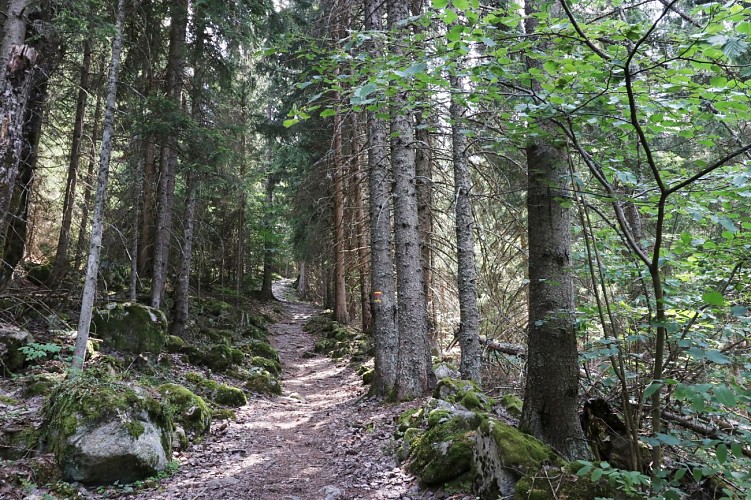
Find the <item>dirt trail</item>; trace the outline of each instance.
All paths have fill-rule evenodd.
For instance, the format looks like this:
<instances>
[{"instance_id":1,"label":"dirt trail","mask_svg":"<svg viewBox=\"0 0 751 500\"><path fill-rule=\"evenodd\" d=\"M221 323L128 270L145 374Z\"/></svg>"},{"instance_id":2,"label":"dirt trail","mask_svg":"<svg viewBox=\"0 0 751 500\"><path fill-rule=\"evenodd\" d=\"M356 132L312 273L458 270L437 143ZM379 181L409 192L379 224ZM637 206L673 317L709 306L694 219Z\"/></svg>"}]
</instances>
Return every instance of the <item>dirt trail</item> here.
<instances>
[{"instance_id":1,"label":"dirt trail","mask_svg":"<svg viewBox=\"0 0 751 500\"><path fill-rule=\"evenodd\" d=\"M287 320L270 326L272 344L279 350L283 365L284 396L270 398L252 397L246 406L237 410L237 420L215 423L209 437L201 444L192 447L178 456L182 466L175 475L161 483L158 489L141 492L136 499L279 499L292 500L325 499L444 498L443 494L435 494L418 489L412 478L398 468L393 459L393 442L394 418L406 405L392 406L365 399L366 389L348 364L320 356L305 358L303 353L313 350L314 339L302 330L302 326L317 310L311 305L294 301L290 281L276 284L275 295L281 299Z\"/></svg>"}]
</instances>

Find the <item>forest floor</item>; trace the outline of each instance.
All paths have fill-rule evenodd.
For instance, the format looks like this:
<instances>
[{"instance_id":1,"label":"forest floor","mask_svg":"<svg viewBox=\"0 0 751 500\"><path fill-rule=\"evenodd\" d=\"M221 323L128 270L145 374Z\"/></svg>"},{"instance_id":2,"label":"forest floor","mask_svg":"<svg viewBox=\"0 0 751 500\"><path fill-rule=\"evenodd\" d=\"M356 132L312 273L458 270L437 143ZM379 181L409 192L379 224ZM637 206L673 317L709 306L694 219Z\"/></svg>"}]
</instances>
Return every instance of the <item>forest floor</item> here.
<instances>
[{"instance_id":1,"label":"forest floor","mask_svg":"<svg viewBox=\"0 0 751 500\"><path fill-rule=\"evenodd\" d=\"M283 395L276 397L252 397L246 406L236 410L236 420L227 420L213 427L205 441L177 454L180 466L175 474L161 481L156 489L144 490L126 497L137 499L209 499L218 498L275 500L400 499L465 498L465 496L421 489L412 476L402 470L395 462L395 442L393 438L396 416L419 403L389 404L367 397L367 388L349 363L318 355L312 358L303 354L313 352L315 338L301 329L307 320L319 311L312 305L296 301L290 281L281 281L274 288L285 318L269 327L272 343L279 351L283 365Z\"/></svg>"}]
</instances>

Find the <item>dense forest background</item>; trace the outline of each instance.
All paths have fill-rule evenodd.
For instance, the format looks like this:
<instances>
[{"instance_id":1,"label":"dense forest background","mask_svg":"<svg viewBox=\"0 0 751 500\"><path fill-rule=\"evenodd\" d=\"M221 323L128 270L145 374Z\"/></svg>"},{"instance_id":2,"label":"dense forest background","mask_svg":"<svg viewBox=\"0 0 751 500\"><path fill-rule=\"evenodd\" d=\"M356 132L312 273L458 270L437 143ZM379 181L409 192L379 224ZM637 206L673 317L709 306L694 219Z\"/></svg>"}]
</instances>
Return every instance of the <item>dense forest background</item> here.
<instances>
[{"instance_id":1,"label":"dense forest background","mask_svg":"<svg viewBox=\"0 0 751 500\"><path fill-rule=\"evenodd\" d=\"M3 0L0 199L0 283L5 293L40 308L62 309L85 299L83 275L97 290L88 306L114 299L143 301L168 312L173 335L191 337L191 297L248 295L271 300L274 276L296 277L300 295L333 310L335 320L371 332L377 361L373 392L399 400L423 396L433 387L431 357L456 356L461 375L492 391L514 391L525 398L520 426L570 458L585 459L584 473L610 474L663 495L684 478L718 477L727 496L743 497L751 486L750 359L751 311L751 106L751 7L746 1L547 1L415 0L411 2L147 0L118 2ZM622 418L625 458L611 469L588 449L579 414L584 401L606 401ZM15 304L1 311L5 322L24 322Z\"/></svg>"}]
</instances>

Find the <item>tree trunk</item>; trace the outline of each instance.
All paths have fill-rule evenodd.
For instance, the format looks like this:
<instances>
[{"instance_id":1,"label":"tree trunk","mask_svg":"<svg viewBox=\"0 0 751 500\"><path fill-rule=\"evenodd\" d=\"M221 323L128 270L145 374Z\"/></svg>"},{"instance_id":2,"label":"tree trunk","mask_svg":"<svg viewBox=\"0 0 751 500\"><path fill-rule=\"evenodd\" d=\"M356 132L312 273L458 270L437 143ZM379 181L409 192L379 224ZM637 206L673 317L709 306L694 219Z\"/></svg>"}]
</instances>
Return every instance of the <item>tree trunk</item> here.
<instances>
[{"instance_id":1,"label":"tree trunk","mask_svg":"<svg viewBox=\"0 0 751 500\"><path fill-rule=\"evenodd\" d=\"M76 271L80 270L87 239L87 232L89 212L89 208L91 204L92 189L94 182L93 177L97 154L96 152L97 144L96 138L99 133L99 124L101 117L101 96L98 92L92 128L91 145L88 161L87 171L83 180L84 190L80 226L76 250L75 262L73 268Z\"/></svg>"},{"instance_id":2,"label":"tree trunk","mask_svg":"<svg viewBox=\"0 0 751 500\"><path fill-rule=\"evenodd\" d=\"M102 239L104 224L104 212L109 169L109 163L112 150L112 141L114 133L118 75L122 49L122 35L125 12L125 0L119 0L116 18L116 26L112 49L112 58L109 73L101 152L92 226L92 234L80 315L75 348L72 363L72 369L79 372L83 370L89 333L96 293Z\"/></svg>"},{"instance_id":3,"label":"tree trunk","mask_svg":"<svg viewBox=\"0 0 751 500\"><path fill-rule=\"evenodd\" d=\"M190 278L191 270L191 262L193 242L198 184L195 174L189 172L187 177L187 196L185 204L185 212L184 231L180 267L177 282L174 311L170 328L170 334L181 337L185 336L185 329L189 319Z\"/></svg>"},{"instance_id":4,"label":"tree trunk","mask_svg":"<svg viewBox=\"0 0 751 500\"><path fill-rule=\"evenodd\" d=\"M433 382L431 358L428 334L423 275L421 271L420 235L419 231L416 186L414 131L406 91L400 89L391 100L391 162L394 179L395 250L397 278L399 348L398 372L395 397L400 400L412 399L429 393ZM400 0L388 0L388 16L389 30L395 34L395 42L390 49L397 58L403 55L402 45L408 40L409 30L402 25L408 14L408 6Z\"/></svg>"},{"instance_id":5,"label":"tree trunk","mask_svg":"<svg viewBox=\"0 0 751 500\"><path fill-rule=\"evenodd\" d=\"M37 59L37 51L29 45L24 45L26 26L25 12L28 0L9 0L5 22L3 26L3 38L0 50L0 117L0 249L6 249L6 239L10 237L9 226L12 220L11 214L16 212L17 207L13 207L14 196L23 158L24 142L24 123L26 119L30 93L34 80L34 69ZM16 264L4 260L0 274L0 281L4 286L10 279Z\"/></svg>"},{"instance_id":6,"label":"tree trunk","mask_svg":"<svg viewBox=\"0 0 751 500\"><path fill-rule=\"evenodd\" d=\"M305 261L301 261L299 264L299 271L298 276L297 291L299 298L304 300L307 298L308 286L308 280L306 270Z\"/></svg>"},{"instance_id":7,"label":"tree trunk","mask_svg":"<svg viewBox=\"0 0 751 500\"><path fill-rule=\"evenodd\" d=\"M350 168L353 187L353 198L355 217L355 226L357 246L359 280L360 292L361 316L362 332L370 331L372 320L368 287L368 271L369 265L368 258L365 216L363 202L363 184L365 180L365 175L361 167L361 149L359 137L359 126L357 113L352 112L351 117L352 124L351 129L351 157Z\"/></svg>"},{"instance_id":8,"label":"tree trunk","mask_svg":"<svg viewBox=\"0 0 751 500\"><path fill-rule=\"evenodd\" d=\"M430 100L428 97L424 108L415 112L416 168L418 215L420 238L421 258L428 323L428 333L432 349L437 352L440 348L437 336L437 313L433 290L433 215L432 211L433 201L433 153L430 126ZM423 14L425 4L424 0L412 0L411 10L414 17ZM416 37L426 30L418 23L414 23L413 28Z\"/></svg>"},{"instance_id":9,"label":"tree trunk","mask_svg":"<svg viewBox=\"0 0 751 500\"><path fill-rule=\"evenodd\" d=\"M568 184L569 174L565 151L554 142L561 140L552 124L542 122L539 127L547 132L546 136L531 138L526 150L528 177L527 207L528 215L528 268L529 272L528 335L528 354L525 395L520 428L554 448L569 460L589 457L589 449L578 416L578 381L579 365L575 321L573 278L571 270L571 220L569 210L561 201L570 199ZM534 34L538 21L533 15L537 7L527 3L526 33ZM529 67L539 66L538 62L529 60ZM533 83L533 88L539 89L539 84Z\"/></svg>"},{"instance_id":10,"label":"tree trunk","mask_svg":"<svg viewBox=\"0 0 751 500\"><path fill-rule=\"evenodd\" d=\"M68 269L68 261L73 211L75 204L75 194L81 155L81 144L87 99L89 91L89 75L91 63L92 41L88 38L84 43L83 57L79 80L79 89L77 98L76 109L67 176L63 205L63 210L60 233L54 263L54 270L55 280L59 280L64 277ZM89 25L93 24L89 20Z\"/></svg>"},{"instance_id":11,"label":"tree trunk","mask_svg":"<svg viewBox=\"0 0 751 500\"><path fill-rule=\"evenodd\" d=\"M163 143L161 155L161 176L158 196L159 200L156 237L154 248L153 279L151 303L152 307L158 308L162 305L167 278L169 253L171 239L175 184L178 159L178 132L176 123L171 125L173 129ZM180 109L183 84L183 73L185 61L186 31L188 19L188 0L173 0L171 10L170 43L167 66L167 94L175 111Z\"/></svg>"},{"instance_id":12,"label":"tree trunk","mask_svg":"<svg viewBox=\"0 0 751 500\"><path fill-rule=\"evenodd\" d=\"M269 173L267 179L266 185L265 210L263 225L264 229L264 248L263 281L260 296L262 300L275 300L272 289L273 279L273 267L275 247L274 241L273 212L273 195L276 185L280 180L277 174ZM269 143L268 150L268 160L270 166L271 160L271 146Z\"/></svg>"},{"instance_id":13,"label":"tree trunk","mask_svg":"<svg viewBox=\"0 0 751 500\"><path fill-rule=\"evenodd\" d=\"M462 81L457 75L451 75L450 79L451 87L455 93L451 100L450 109L452 136L452 152L454 167L456 235L458 266L457 274L460 312L459 341L461 352L460 372L462 377L481 384L481 351L479 339L479 315L477 303L475 256L474 251L473 217L470 196L471 184L466 153L467 141L462 131L463 116L466 109L461 102Z\"/></svg>"},{"instance_id":14,"label":"tree trunk","mask_svg":"<svg viewBox=\"0 0 751 500\"><path fill-rule=\"evenodd\" d=\"M333 177L334 235L334 261L335 265L334 276L335 295L334 308L334 320L342 324L348 324L346 287L345 250L344 205L344 189L342 147L342 134L343 122L341 113L337 112L334 118L333 157ZM338 94L333 99L338 100Z\"/></svg>"},{"instance_id":15,"label":"tree trunk","mask_svg":"<svg viewBox=\"0 0 751 500\"><path fill-rule=\"evenodd\" d=\"M387 131L385 122L373 111L367 111L368 154L371 234L371 309L373 316L373 335L375 354L375 370L371 390L378 395L391 395L396 385L398 334L396 327L396 313L394 271L391 230L391 179L388 169ZM365 0L366 30L382 30L381 0ZM382 50L373 42L369 42L369 47L372 57L376 58Z\"/></svg>"}]
</instances>

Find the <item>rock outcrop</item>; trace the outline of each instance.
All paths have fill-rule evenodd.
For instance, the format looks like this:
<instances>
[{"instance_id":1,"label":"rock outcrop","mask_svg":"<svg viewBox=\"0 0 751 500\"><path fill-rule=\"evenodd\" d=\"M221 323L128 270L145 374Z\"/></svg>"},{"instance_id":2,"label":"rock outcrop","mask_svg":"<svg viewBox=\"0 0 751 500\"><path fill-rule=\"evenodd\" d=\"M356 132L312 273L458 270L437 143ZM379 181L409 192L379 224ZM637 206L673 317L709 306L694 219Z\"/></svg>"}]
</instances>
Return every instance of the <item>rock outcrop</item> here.
<instances>
[{"instance_id":1,"label":"rock outcrop","mask_svg":"<svg viewBox=\"0 0 751 500\"><path fill-rule=\"evenodd\" d=\"M10 325L0 325L0 376L7 376L22 368L26 360L26 356L20 349L25 346L34 341L31 334L26 331Z\"/></svg>"},{"instance_id":2,"label":"rock outcrop","mask_svg":"<svg viewBox=\"0 0 751 500\"><path fill-rule=\"evenodd\" d=\"M89 485L124 484L149 477L166 468L171 456L172 444L172 422L170 412L165 411L161 403L141 388L82 375L62 384L51 396L44 410L46 446L55 456L64 480L80 482Z\"/></svg>"},{"instance_id":3,"label":"rock outcrop","mask_svg":"<svg viewBox=\"0 0 751 500\"><path fill-rule=\"evenodd\" d=\"M167 336L167 321L163 311L133 302L124 303L110 303L95 312L92 322L92 333L103 340L104 346L115 350L134 354L149 353L157 354L163 351Z\"/></svg>"}]
</instances>

